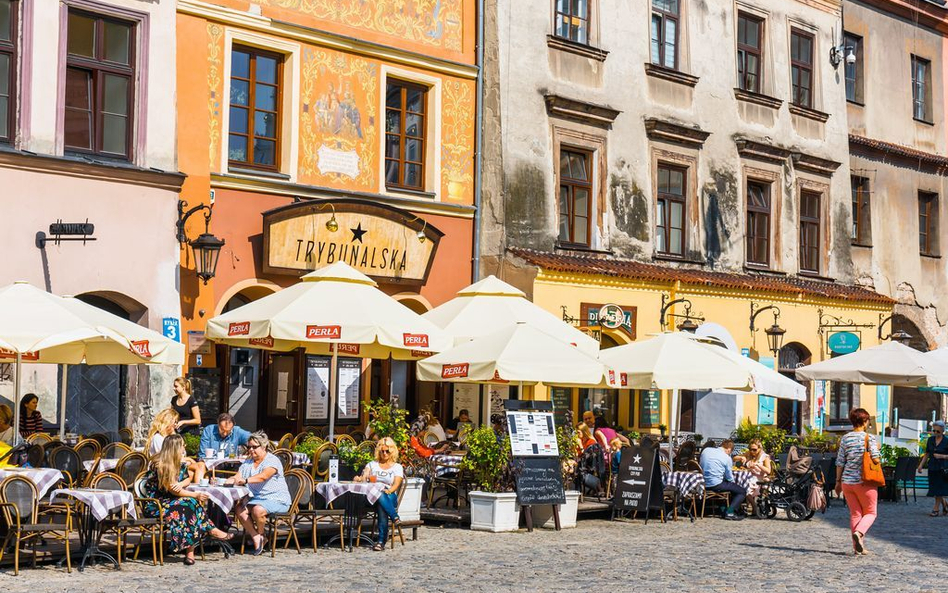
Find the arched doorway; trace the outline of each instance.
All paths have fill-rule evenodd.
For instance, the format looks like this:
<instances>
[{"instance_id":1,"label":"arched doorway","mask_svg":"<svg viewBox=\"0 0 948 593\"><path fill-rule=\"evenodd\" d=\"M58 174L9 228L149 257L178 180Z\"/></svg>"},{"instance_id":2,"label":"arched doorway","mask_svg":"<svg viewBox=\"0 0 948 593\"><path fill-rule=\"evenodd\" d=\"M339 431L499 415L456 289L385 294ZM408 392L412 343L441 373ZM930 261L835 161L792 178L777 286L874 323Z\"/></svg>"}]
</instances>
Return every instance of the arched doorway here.
<instances>
[{"instance_id":1,"label":"arched doorway","mask_svg":"<svg viewBox=\"0 0 948 593\"><path fill-rule=\"evenodd\" d=\"M778 399L776 409L776 422L777 426L791 434L799 434L802 430L802 418L809 418L809 386L806 401L802 402ZM812 355L808 348L796 341L783 346L778 353L777 370L784 376L796 381L795 373L797 368L810 364Z\"/></svg>"},{"instance_id":2,"label":"arched doorway","mask_svg":"<svg viewBox=\"0 0 948 593\"><path fill-rule=\"evenodd\" d=\"M913 420L931 420L933 411L940 417L941 405L943 395L935 391L921 390L917 388L897 386L892 389L892 407L898 409L898 415L900 419ZM901 314L894 314L891 321L891 334L901 332L911 337L901 343L921 352L928 352L930 344L923 331L910 319L906 316Z\"/></svg>"}]
</instances>

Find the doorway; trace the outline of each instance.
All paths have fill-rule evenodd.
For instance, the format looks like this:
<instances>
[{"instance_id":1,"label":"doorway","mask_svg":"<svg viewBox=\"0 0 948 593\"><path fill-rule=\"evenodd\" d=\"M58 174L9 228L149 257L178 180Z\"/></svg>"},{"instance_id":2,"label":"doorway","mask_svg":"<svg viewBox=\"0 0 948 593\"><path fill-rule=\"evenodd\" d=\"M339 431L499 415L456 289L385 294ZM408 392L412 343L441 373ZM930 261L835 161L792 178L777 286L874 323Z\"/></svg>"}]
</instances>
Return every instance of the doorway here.
<instances>
[{"instance_id":1,"label":"doorway","mask_svg":"<svg viewBox=\"0 0 948 593\"><path fill-rule=\"evenodd\" d=\"M229 408L229 413L233 415L237 425L252 431L257 429L260 367L261 363L261 351L257 349L241 348L234 348L230 349L230 379L228 404Z\"/></svg>"},{"instance_id":2,"label":"doorway","mask_svg":"<svg viewBox=\"0 0 948 593\"><path fill-rule=\"evenodd\" d=\"M782 399L777 399L776 420L777 426L789 434L799 435L802 431L802 418L809 417L809 381L804 384L807 391L806 400L802 402ZM793 342L782 347L778 354L778 372L791 380L796 381L795 373L798 368L810 364L811 360L811 353L806 347L799 343Z\"/></svg>"},{"instance_id":3,"label":"doorway","mask_svg":"<svg viewBox=\"0 0 948 593\"><path fill-rule=\"evenodd\" d=\"M286 432L296 433L300 431L299 398L300 393L297 366L299 356L295 353L267 353L268 362L265 367L264 375L267 386L265 398L265 405L260 407L262 416L258 424L268 431L270 437L278 437Z\"/></svg>"}]
</instances>

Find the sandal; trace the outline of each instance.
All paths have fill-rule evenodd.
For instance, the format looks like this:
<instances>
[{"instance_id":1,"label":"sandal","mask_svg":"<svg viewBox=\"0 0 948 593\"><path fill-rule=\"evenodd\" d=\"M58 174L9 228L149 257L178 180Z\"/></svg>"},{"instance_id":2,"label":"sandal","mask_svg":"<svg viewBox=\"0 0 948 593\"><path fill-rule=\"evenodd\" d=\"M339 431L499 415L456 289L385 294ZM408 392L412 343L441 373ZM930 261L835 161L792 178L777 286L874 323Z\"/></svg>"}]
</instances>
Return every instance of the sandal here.
<instances>
[{"instance_id":1,"label":"sandal","mask_svg":"<svg viewBox=\"0 0 948 593\"><path fill-rule=\"evenodd\" d=\"M938 509L934 510L928 515L931 517L935 517L939 516L940 512Z\"/></svg>"},{"instance_id":2,"label":"sandal","mask_svg":"<svg viewBox=\"0 0 948 593\"><path fill-rule=\"evenodd\" d=\"M384 551L384 547L381 543L377 543L373 545L372 550L378 552Z\"/></svg>"}]
</instances>

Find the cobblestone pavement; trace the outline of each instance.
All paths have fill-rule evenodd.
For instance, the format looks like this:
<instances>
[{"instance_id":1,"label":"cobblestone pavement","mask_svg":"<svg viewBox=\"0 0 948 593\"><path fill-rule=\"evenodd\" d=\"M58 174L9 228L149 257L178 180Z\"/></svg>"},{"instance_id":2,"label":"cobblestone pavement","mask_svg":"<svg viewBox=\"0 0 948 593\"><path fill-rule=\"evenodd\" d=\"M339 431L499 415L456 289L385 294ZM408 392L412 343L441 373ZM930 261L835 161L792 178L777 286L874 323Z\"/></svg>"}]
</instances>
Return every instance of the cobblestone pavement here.
<instances>
[{"instance_id":1,"label":"cobblestone pavement","mask_svg":"<svg viewBox=\"0 0 948 593\"><path fill-rule=\"evenodd\" d=\"M849 551L848 514L837 500L828 512L804 523L790 523L780 514L775 520L732 523L710 518L692 524L685 520L670 524L581 520L578 527L558 533L549 531L490 534L450 528L427 527L420 530L419 540L379 554L363 549L347 555L335 549L313 552L278 551L277 558L244 556L226 560L216 553L188 568L174 556L164 568L138 562L126 563L120 572L102 566L68 574L51 566L23 570L18 578L5 568L0 571L0 591L9 592L80 591L84 592L169 591L193 593L232 591L288 592L331 591L421 591L463 593L470 591L544 592L549 591L666 591L727 592L860 591L915 592L942 591L948 567L947 517L929 518L930 499L920 499L918 505L885 503L866 543L872 555L854 558Z\"/></svg>"}]
</instances>

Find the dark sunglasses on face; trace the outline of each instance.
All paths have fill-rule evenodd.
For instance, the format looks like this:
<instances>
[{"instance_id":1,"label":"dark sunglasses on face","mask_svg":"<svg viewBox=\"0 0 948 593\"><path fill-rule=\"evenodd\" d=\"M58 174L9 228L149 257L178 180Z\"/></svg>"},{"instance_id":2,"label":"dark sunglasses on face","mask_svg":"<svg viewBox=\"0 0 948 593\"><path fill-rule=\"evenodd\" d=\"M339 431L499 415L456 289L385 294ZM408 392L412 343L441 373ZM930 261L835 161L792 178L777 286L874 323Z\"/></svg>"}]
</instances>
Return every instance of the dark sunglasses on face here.
<instances>
[{"instance_id":1,"label":"dark sunglasses on face","mask_svg":"<svg viewBox=\"0 0 948 593\"><path fill-rule=\"evenodd\" d=\"M380 449L379 452L382 453L388 453L391 451L388 449Z\"/></svg>"},{"instance_id":2,"label":"dark sunglasses on face","mask_svg":"<svg viewBox=\"0 0 948 593\"><path fill-rule=\"evenodd\" d=\"M261 447L260 445L250 445L248 444L246 448L247 448L248 451L251 451L257 449Z\"/></svg>"}]
</instances>

